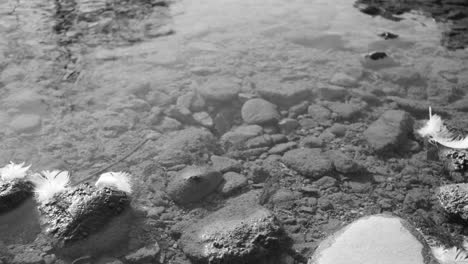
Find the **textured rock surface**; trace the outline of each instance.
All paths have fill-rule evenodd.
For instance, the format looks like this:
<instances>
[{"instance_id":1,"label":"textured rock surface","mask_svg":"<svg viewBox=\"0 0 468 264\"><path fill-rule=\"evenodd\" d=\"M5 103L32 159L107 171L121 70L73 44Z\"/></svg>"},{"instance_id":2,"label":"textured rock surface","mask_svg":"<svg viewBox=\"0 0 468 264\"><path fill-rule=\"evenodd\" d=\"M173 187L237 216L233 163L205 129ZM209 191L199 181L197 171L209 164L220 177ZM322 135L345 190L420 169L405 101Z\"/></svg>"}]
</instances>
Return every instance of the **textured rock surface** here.
<instances>
[{"instance_id":1,"label":"textured rock surface","mask_svg":"<svg viewBox=\"0 0 468 264\"><path fill-rule=\"evenodd\" d=\"M317 178L325 175L333 171L333 163L331 159L324 153L319 149L300 148L288 151L283 155L282 160L284 163L300 173L304 176L308 178Z\"/></svg>"},{"instance_id":2,"label":"textured rock surface","mask_svg":"<svg viewBox=\"0 0 468 264\"><path fill-rule=\"evenodd\" d=\"M444 185L439 188L436 195L445 211L451 214L455 214L459 216L464 220L468 220L468 184L450 184L448 185Z\"/></svg>"},{"instance_id":3,"label":"textured rock surface","mask_svg":"<svg viewBox=\"0 0 468 264\"><path fill-rule=\"evenodd\" d=\"M369 144L375 151L380 152L389 150L390 151L399 151L407 142L409 136L411 136L413 129L413 120L408 113L400 110L389 110L384 113L364 131L364 136Z\"/></svg>"},{"instance_id":4,"label":"textured rock surface","mask_svg":"<svg viewBox=\"0 0 468 264\"><path fill-rule=\"evenodd\" d=\"M190 258L200 263L258 263L259 258L270 255L274 255L281 241L281 229L272 213L268 210L256 204L257 199L255 193L247 193L233 200L225 207L209 215L193 225L184 230L181 240L182 249Z\"/></svg>"},{"instance_id":5,"label":"textured rock surface","mask_svg":"<svg viewBox=\"0 0 468 264\"><path fill-rule=\"evenodd\" d=\"M296 104L306 99L311 95L312 87L310 87L310 83L304 82L282 82L276 78L271 76L265 76L261 75L256 76L256 91L264 98L276 104L281 106L288 107Z\"/></svg>"},{"instance_id":6,"label":"textured rock surface","mask_svg":"<svg viewBox=\"0 0 468 264\"><path fill-rule=\"evenodd\" d=\"M33 185L29 181L19 180L14 180L10 182L4 182L0 181L0 214L8 211L14 208L22 203L26 199L32 195L32 191Z\"/></svg>"},{"instance_id":7,"label":"textured rock surface","mask_svg":"<svg viewBox=\"0 0 468 264\"><path fill-rule=\"evenodd\" d=\"M172 179L170 181L167 188L167 192L172 199L178 203L182 204L186 204L199 201L206 196L216 190L222 180L222 174L218 171L205 167L189 166L180 172Z\"/></svg>"},{"instance_id":8,"label":"textured rock surface","mask_svg":"<svg viewBox=\"0 0 468 264\"><path fill-rule=\"evenodd\" d=\"M393 264L397 263L402 264L422 264L435 263L433 259L429 248L417 231L401 218L387 215L374 215L359 219L340 230L322 242L309 260L307 264Z\"/></svg>"},{"instance_id":9,"label":"textured rock surface","mask_svg":"<svg viewBox=\"0 0 468 264\"><path fill-rule=\"evenodd\" d=\"M279 120L280 116L275 105L263 99L255 98L256 99L251 99L244 103L241 110L242 117L244 121L249 124L263 124L267 123L276 122Z\"/></svg>"},{"instance_id":10,"label":"textured rock surface","mask_svg":"<svg viewBox=\"0 0 468 264\"><path fill-rule=\"evenodd\" d=\"M230 78L224 78L220 77L211 79L206 83L202 85L198 88L199 93L206 99L204 100L219 102L223 102L230 101L236 98L240 90L240 85Z\"/></svg>"}]
</instances>

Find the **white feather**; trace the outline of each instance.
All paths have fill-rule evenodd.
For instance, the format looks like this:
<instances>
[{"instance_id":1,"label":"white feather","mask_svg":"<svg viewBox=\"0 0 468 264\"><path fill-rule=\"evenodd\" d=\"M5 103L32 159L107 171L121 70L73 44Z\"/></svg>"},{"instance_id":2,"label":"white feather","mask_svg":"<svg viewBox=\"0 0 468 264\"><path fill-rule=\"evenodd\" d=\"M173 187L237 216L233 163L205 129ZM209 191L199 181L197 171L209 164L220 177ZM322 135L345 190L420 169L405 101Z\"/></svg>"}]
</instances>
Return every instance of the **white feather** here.
<instances>
[{"instance_id":1,"label":"white feather","mask_svg":"<svg viewBox=\"0 0 468 264\"><path fill-rule=\"evenodd\" d=\"M127 193L131 193L130 174L129 174L125 172L109 172L101 174L98 180L94 185L98 188L102 188L106 187L115 188L122 191Z\"/></svg>"},{"instance_id":2,"label":"white feather","mask_svg":"<svg viewBox=\"0 0 468 264\"><path fill-rule=\"evenodd\" d=\"M16 179L21 179L25 177L27 172L31 165L27 166L23 166L26 164L24 162L20 164L16 164L10 161L10 164L7 165L1 168L0 169L0 179L4 181L10 181Z\"/></svg>"},{"instance_id":3,"label":"white feather","mask_svg":"<svg viewBox=\"0 0 468 264\"><path fill-rule=\"evenodd\" d=\"M431 108L429 108L429 119L424 126L417 131L422 137L427 137L431 140L440 144L446 147L454 149L468 149L468 136L463 138L458 137L448 130L446 126L444 125L442 120L440 116L431 114Z\"/></svg>"},{"instance_id":4,"label":"white feather","mask_svg":"<svg viewBox=\"0 0 468 264\"><path fill-rule=\"evenodd\" d=\"M431 250L434 256L439 262L441 264L468 264L468 255L466 251L458 248L454 247L447 249L443 247L439 246L435 246L437 247L431 247Z\"/></svg>"},{"instance_id":5,"label":"white feather","mask_svg":"<svg viewBox=\"0 0 468 264\"><path fill-rule=\"evenodd\" d=\"M68 171L62 171L56 170L50 171L46 170L39 173L37 173L31 176L31 181L35 186L34 190L36 194L36 198L39 202L44 203L48 202L55 194L63 191L67 189L69 182L69 175Z\"/></svg>"}]
</instances>

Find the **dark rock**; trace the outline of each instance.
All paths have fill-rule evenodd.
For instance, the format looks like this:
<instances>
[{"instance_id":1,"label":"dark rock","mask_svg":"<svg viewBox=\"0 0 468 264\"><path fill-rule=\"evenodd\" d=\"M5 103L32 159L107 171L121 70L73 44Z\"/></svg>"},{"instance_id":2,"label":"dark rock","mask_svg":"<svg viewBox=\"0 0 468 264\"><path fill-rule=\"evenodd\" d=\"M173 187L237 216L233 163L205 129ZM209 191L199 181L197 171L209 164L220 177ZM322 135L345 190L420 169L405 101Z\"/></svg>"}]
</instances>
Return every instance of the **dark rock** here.
<instances>
[{"instance_id":1,"label":"dark rock","mask_svg":"<svg viewBox=\"0 0 468 264\"><path fill-rule=\"evenodd\" d=\"M364 131L364 136L369 144L375 151L379 152L392 151L399 152L411 136L413 129L413 120L408 113L400 110L388 110L377 120L370 125L367 130Z\"/></svg>"},{"instance_id":2,"label":"dark rock","mask_svg":"<svg viewBox=\"0 0 468 264\"><path fill-rule=\"evenodd\" d=\"M241 110L242 118L246 123L251 124L264 124L277 122L280 118L280 115L277 109L276 105L262 99L256 98L248 100L243 106Z\"/></svg>"},{"instance_id":3,"label":"dark rock","mask_svg":"<svg viewBox=\"0 0 468 264\"><path fill-rule=\"evenodd\" d=\"M464 183L460 184L454 184L444 185L440 187L437 191L436 195L440 203L446 212L450 214L454 214L460 216L463 220L468 221L468 184Z\"/></svg>"},{"instance_id":4,"label":"dark rock","mask_svg":"<svg viewBox=\"0 0 468 264\"><path fill-rule=\"evenodd\" d=\"M303 138L302 137L300 144L302 147L313 148L320 148L322 147L324 143L322 139L318 137L314 136L307 136Z\"/></svg>"},{"instance_id":5,"label":"dark rock","mask_svg":"<svg viewBox=\"0 0 468 264\"><path fill-rule=\"evenodd\" d=\"M372 52L370 53L369 53L365 56L373 60L378 60L383 59L389 56L384 52Z\"/></svg>"},{"instance_id":6,"label":"dark rock","mask_svg":"<svg viewBox=\"0 0 468 264\"><path fill-rule=\"evenodd\" d=\"M312 119L317 121L320 122L326 122L330 120L331 115L331 111L323 106L314 104L315 105L310 105L308 108L308 113L312 118Z\"/></svg>"},{"instance_id":7,"label":"dark rock","mask_svg":"<svg viewBox=\"0 0 468 264\"><path fill-rule=\"evenodd\" d=\"M87 239L93 235L97 235L115 218L123 213L129 206L130 200L126 193L121 191L106 187L101 189L97 189L93 186L86 184L81 184L77 186L56 194L52 200L44 204L40 204L38 208L41 214L41 223L49 236L53 237L56 246L61 247L68 247ZM125 233L123 229L119 232Z\"/></svg>"},{"instance_id":8,"label":"dark rock","mask_svg":"<svg viewBox=\"0 0 468 264\"><path fill-rule=\"evenodd\" d=\"M348 103L334 102L329 105L329 109L334 113L335 113L338 120L351 120L357 117L361 114L362 107L358 105L350 103Z\"/></svg>"},{"instance_id":9,"label":"dark rock","mask_svg":"<svg viewBox=\"0 0 468 264\"><path fill-rule=\"evenodd\" d=\"M31 182L20 179L16 179L9 182L0 181L0 214L4 213L18 206L23 202L29 197L31 197L32 193L33 186Z\"/></svg>"},{"instance_id":10,"label":"dark rock","mask_svg":"<svg viewBox=\"0 0 468 264\"><path fill-rule=\"evenodd\" d=\"M319 149L300 148L288 151L283 156L282 161L287 165L300 173L304 176L310 178L317 178L329 172L333 171L333 163L329 157Z\"/></svg>"},{"instance_id":11,"label":"dark rock","mask_svg":"<svg viewBox=\"0 0 468 264\"><path fill-rule=\"evenodd\" d=\"M221 173L210 168L203 167L189 166L180 172L172 179L170 181L167 187L167 193L176 202L183 205L190 203L197 202L216 190L223 178Z\"/></svg>"},{"instance_id":12,"label":"dark rock","mask_svg":"<svg viewBox=\"0 0 468 264\"><path fill-rule=\"evenodd\" d=\"M233 107L227 107L229 108L224 108L218 111L214 117L213 121L215 130L220 134L223 134L230 130L233 125L236 118L237 113L236 109L231 108Z\"/></svg>"},{"instance_id":13,"label":"dark rock","mask_svg":"<svg viewBox=\"0 0 468 264\"><path fill-rule=\"evenodd\" d=\"M345 136L347 128L348 127L342 124L336 123L332 125L333 126L329 128L329 131L333 134L338 137L342 137Z\"/></svg>"},{"instance_id":14,"label":"dark rock","mask_svg":"<svg viewBox=\"0 0 468 264\"><path fill-rule=\"evenodd\" d=\"M390 32L383 32L377 35L379 36L386 40L391 39L395 39L399 37L398 35Z\"/></svg>"},{"instance_id":15,"label":"dark rock","mask_svg":"<svg viewBox=\"0 0 468 264\"><path fill-rule=\"evenodd\" d=\"M282 234L281 229L272 213L268 210L262 207L257 204L258 195L254 192L245 194L230 201L228 205L202 219L196 223L190 226L184 231L180 241L183 250L191 259L197 263L257 263L262 258L274 255L281 246Z\"/></svg>"},{"instance_id":16,"label":"dark rock","mask_svg":"<svg viewBox=\"0 0 468 264\"><path fill-rule=\"evenodd\" d=\"M223 173L230 171L239 172L242 168L242 164L238 161L230 158L214 155L212 155L210 159L211 159L213 169Z\"/></svg>"},{"instance_id":17,"label":"dark rock","mask_svg":"<svg viewBox=\"0 0 468 264\"><path fill-rule=\"evenodd\" d=\"M416 188L409 191L406 195L403 204L403 210L410 213L415 211L418 209L429 209L431 205L429 200L427 199L430 195L430 193L422 189L420 189Z\"/></svg>"},{"instance_id":18,"label":"dark rock","mask_svg":"<svg viewBox=\"0 0 468 264\"><path fill-rule=\"evenodd\" d=\"M361 60L361 63L364 67L377 70L379 69L396 66L399 64L395 62L395 61L384 52L380 52L376 51L378 52L371 52L367 54L364 55Z\"/></svg>"},{"instance_id":19,"label":"dark rock","mask_svg":"<svg viewBox=\"0 0 468 264\"><path fill-rule=\"evenodd\" d=\"M351 158L341 152L335 151L330 155L333 160L333 163L336 170L337 171L344 174L353 174L363 172L365 171L364 167L360 164L359 164Z\"/></svg>"}]
</instances>

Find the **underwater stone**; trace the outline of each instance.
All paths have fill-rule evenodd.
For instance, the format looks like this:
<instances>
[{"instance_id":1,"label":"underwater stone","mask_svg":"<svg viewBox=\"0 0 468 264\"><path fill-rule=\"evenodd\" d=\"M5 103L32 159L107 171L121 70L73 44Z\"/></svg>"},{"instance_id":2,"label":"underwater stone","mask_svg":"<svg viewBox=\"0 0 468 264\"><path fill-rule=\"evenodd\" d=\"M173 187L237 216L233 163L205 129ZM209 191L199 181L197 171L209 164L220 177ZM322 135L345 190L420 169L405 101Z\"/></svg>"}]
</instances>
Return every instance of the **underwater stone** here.
<instances>
[{"instance_id":1,"label":"underwater stone","mask_svg":"<svg viewBox=\"0 0 468 264\"><path fill-rule=\"evenodd\" d=\"M104 229L105 226L117 216L121 214L129 207L130 199L125 192L105 187L106 188L99 189L87 184L81 184L77 186L56 194L51 201L38 206L41 216L40 220L41 224L49 235L54 238L56 246L61 247L67 247L79 242Z\"/></svg>"},{"instance_id":2,"label":"underwater stone","mask_svg":"<svg viewBox=\"0 0 468 264\"><path fill-rule=\"evenodd\" d=\"M177 174L169 183L167 189L168 195L176 202L180 204L186 204L200 201L206 196L215 191L223 179L221 173L213 169L207 167L189 166Z\"/></svg>"},{"instance_id":3,"label":"underwater stone","mask_svg":"<svg viewBox=\"0 0 468 264\"><path fill-rule=\"evenodd\" d=\"M302 174L304 177L316 179L324 175L333 171L333 163L331 159L324 153L319 149L300 148L288 151L283 155L282 160L288 166Z\"/></svg>"},{"instance_id":4,"label":"underwater stone","mask_svg":"<svg viewBox=\"0 0 468 264\"><path fill-rule=\"evenodd\" d=\"M377 152L394 151L399 152L408 141L408 137L412 134L414 121L407 112L399 110L389 110L384 113L364 131L364 137L372 148Z\"/></svg>"},{"instance_id":5,"label":"underwater stone","mask_svg":"<svg viewBox=\"0 0 468 264\"><path fill-rule=\"evenodd\" d=\"M16 179L8 182L2 182L0 179L0 214L8 211L18 206L25 200L32 195L33 186L31 182L20 179Z\"/></svg>"},{"instance_id":6,"label":"underwater stone","mask_svg":"<svg viewBox=\"0 0 468 264\"><path fill-rule=\"evenodd\" d=\"M246 123L251 124L257 124L261 125L262 124L276 122L280 119L280 115L277 109L277 106L263 99L255 98L256 99L251 99L246 102L242 107L241 112L242 118Z\"/></svg>"},{"instance_id":7,"label":"underwater stone","mask_svg":"<svg viewBox=\"0 0 468 264\"><path fill-rule=\"evenodd\" d=\"M198 88L198 92L202 95L204 99L208 101L219 102L228 102L236 99L237 95L240 91L240 86L238 82L231 78L223 77L218 77L209 80L204 84Z\"/></svg>"},{"instance_id":8,"label":"underwater stone","mask_svg":"<svg viewBox=\"0 0 468 264\"><path fill-rule=\"evenodd\" d=\"M227 196L232 194L244 187L248 185L247 179L244 175L234 172L228 172L224 174L223 175L224 182L220 187L220 191L223 195Z\"/></svg>"},{"instance_id":9,"label":"underwater stone","mask_svg":"<svg viewBox=\"0 0 468 264\"><path fill-rule=\"evenodd\" d=\"M263 74L259 74L254 77L255 81L255 89L263 98L276 104L283 107L290 107L299 103L309 98L311 94L312 88L310 83L306 81L284 82L274 76Z\"/></svg>"},{"instance_id":10,"label":"underwater stone","mask_svg":"<svg viewBox=\"0 0 468 264\"><path fill-rule=\"evenodd\" d=\"M279 225L273 214L265 208L257 204L258 196L258 192L250 192L233 199L223 208L207 216L184 230L183 234L180 241L183 250L190 258L198 263L260 263L259 260L268 256L275 255L279 250L281 245L283 234Z\"/></svg>"},{"instance_id":11,"label":"underwater stone","mask_svg":"<svg viewBox=\"0 0 468 264\"><path fill-rule=\"evenodd\" d=\"M144 247L137 250L136 251L125 256L126 263L134 264L153 263L157 263L157 255L159 254L160 250L158 243L154 243L152 244Z\"/></svg>"},{"instance_id":12,"label":"underwater stone","mask_svg":"<svg viewBox=\"0 0 468 264\"><path fill-rule=\"evenodd\" d=\"M462 184L452 184L441 186L438 190L436 194L437 198L438 198L440 203L444 209L447 213L454 214L460 216L463 220L468 220L468 184L464 183Z\"/></svg>"},{"instance_id":13,"label":"underwater stone","mask_svg":"<svg viewBox=\"0 0 468 264\"><path fill-rule=\"evenodd\" d=\"M221 142L223 146L230 147L236 147L236 148L241 146L249 139L259 135L263 132L263 128L261 126L257 125L249 125L245 126L240 126L231 131L228 132L224 134L221 138Z\"/></svg>"},{"instance_id":14,"label":"underwater stone","mask_svg":"<svg viewBox=\"0 0 468 264\"><path fill-rule=\"evenodd\" d=\"M193 114L193 119L199 124L206 127L212 127L214 124L213 120L210 115L206 112L198 112Z\"/></svg>"},{"instance_id":15,"label":"underwater stone","mask_svg":"<svg viewBox=\"0 0 468 264\"><path fill-rule=\"evenodd\" d=\"M10 127L17 132L21 132L25 133L32 132L37 129L41 126L41 118L39 115L33 114L21 114L13 119L10 123Z\"/></svg>"},{"instance_id":16,"label":"underwater stone","mask_svg":"<svg viewBox=\"0 0 468 264\"><path fill-rule=\"evenodd\" d=\"M403 219L394 216L381 214L361 218L353 222L321 242L311 258L308 260L308 264L373 264L377 263L382 264L423 264L436 263L433 258L430 249L418 231Z\"/></svg>"},{"instance_id":17,"label":"underwater stone","mask_svg":"<svg viewBox=\"0 0 468 264\"><path fill-rule=\"evenodd\" d=\"M212 163L212 168L222 173L228 172L229 171L233 171L237 172L241 171L242 167L242 164L238 161L230 158L214 155L212 155L210 159Z\"/></svg>"}]
</instances>

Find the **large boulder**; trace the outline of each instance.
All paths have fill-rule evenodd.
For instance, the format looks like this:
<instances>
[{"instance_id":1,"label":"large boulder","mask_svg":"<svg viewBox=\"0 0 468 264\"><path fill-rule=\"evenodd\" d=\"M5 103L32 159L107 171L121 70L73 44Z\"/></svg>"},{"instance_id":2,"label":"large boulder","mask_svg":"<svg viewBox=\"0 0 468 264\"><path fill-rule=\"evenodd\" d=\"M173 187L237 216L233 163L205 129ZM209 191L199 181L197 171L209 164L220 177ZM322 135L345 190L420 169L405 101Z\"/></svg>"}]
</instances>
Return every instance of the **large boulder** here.
<instances>
[{"instance_id":1,"label":"large boulder","mask_svg":"<svg viewBox=\"0 0 468 264\"><path fill-rule=\"evenodd\" d=\"M21 179L16 179L11 181L5 182L0 181L0 214L8 211L18 206L29 197L32 195L33 186L31 182Z\"/></svg>"},{"instance_id":2,"label":"large boulder","mask_svg":"<svg viewBox=\"0 0 468 264\"><path fill-rule=\"evenodd\" d=\"M334 166L332 161L326 153L324 153L319 149L303 148L288 151L283 155L282 160L286 165L297 171L307 178L317 179L333 171Z\"/></svg>"},{"instance_id":3,"label":"large boulder","mask_svg":"<svg viewBox=\"0 0 468 264\"><path fill-rule=\"evenodd\" d=\"M167 188L167 192L173 200L180 204L186 204L200 201L204 197L216 190L216 189L223 180L222 174L218 171L205 167L189 166L180 172L172 179L170 181Z\"/></svg>"},{"instance_id":4,"label":"large boulder","mask_svg":"<svg viewBox=\"0 0 468 264\"><path fill-rule=\"evenodd\" d=\"M42 227L51 238L53 243L56 248L60 248L62 251L75 256L83 253L106 248L108 250L112 240L117 241L125 238L126 234L125 225L126 219L118 219L119 217L128 216L130 200L126 192L107 187L101 188L97 188L88 184L81 184L58 193L49 201L38 206L39 211L41 215L40 220ZM110 229L110 226L115 227Z\"/></svg>"},{"instance_id":5,"label":"large boulder","mask_svg":"<svg viewBox=\"0 0 468 264\"><path fill-rule=\"evenodd\" d=\"M223 208L209 215L185 229L180 241L183 251L193 260L197 263L260 263L260 259L275 255L279 248L282 241L282 234L281 229L273 214L267 209L257 204L258 197L258 192L252 192L240 196L232 200Z\"/></svg>"},{"instance_id":6,"label":"large boulder","mask_svg":"<svg viewBox=\"0 0 468 264\"><path fill-rule=\"evenodd\" d=\"M244 103L241 110L242 119L249 124L264 124L276 122L280 119L280 115L277 109L277 106L263 99L257 98L253 98L255 99L251 99Z\"/></svg>"},{"instance_id":7,"label":"large boulder","mask_svg":"<svg viewBox=\"0 0 468 264\"><path fill-rule=\"evenodd\" d=\"M364 217L353 222L321 242L311 258L309 259L308 264L373 264L377 263L382 264L423 264L436 263L432 256L431 251L420 234L408 223L400 218L388 215L371 215L373 216Z\"/></svg>"},{"instance_id":8,"label":"large boulder","mask_svg":"<svg viewBox=\"0 0 468 264\"><path fill-rule=\"evenodd\" d=\"M215 138L211 132L205 129L197 128L188 128L180 131L175 131L167 134L158 139L157 143L159 146L159 151L155 159L155 160L165 166L172 166L182 164L191 164L205 154L210 154L217 151L216 141Z\"/></svg>"},{"instance_id":9,"label":"large boulder","mask_svg":"<svg viewBox=\"0 0 468 264\"><path fill-rule=\"evenodd\" d=\"M407 112L399 110L389 110L384 113L364 131L364 136L368 143L375 151L380 152L392 151L397 152L405 149L401 146L405 146L412 134L414 121Z\"/></svg>"}]
</instances>

